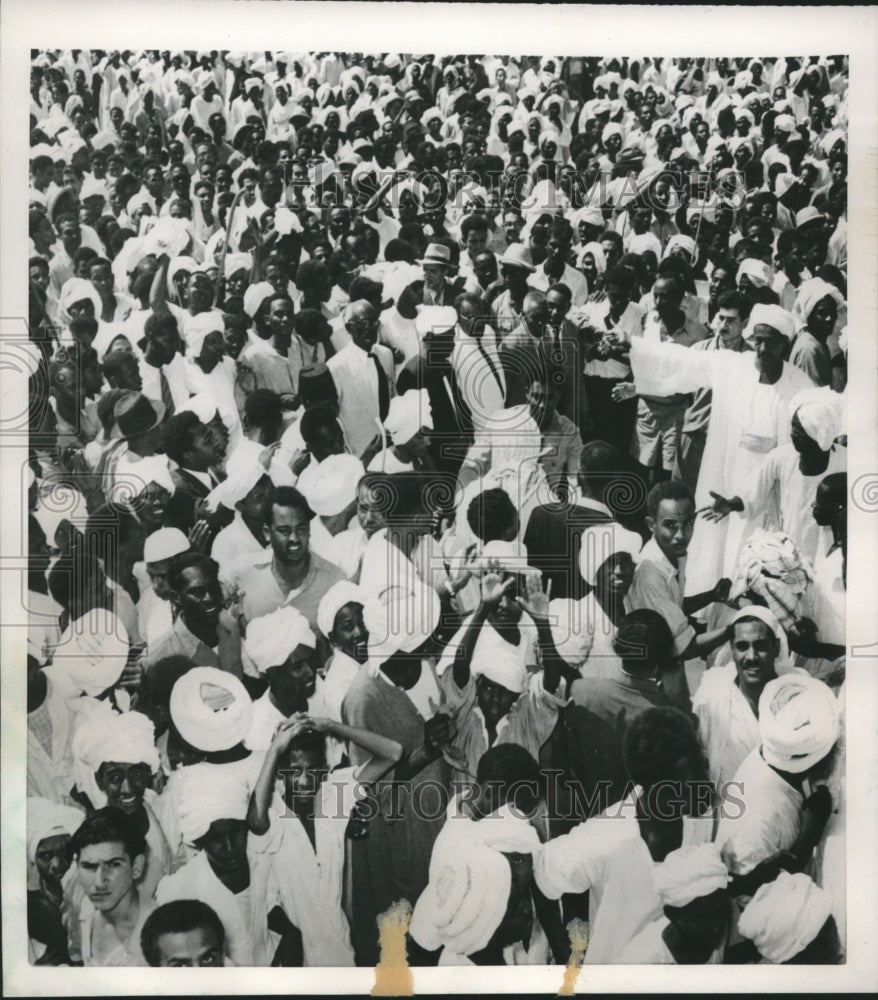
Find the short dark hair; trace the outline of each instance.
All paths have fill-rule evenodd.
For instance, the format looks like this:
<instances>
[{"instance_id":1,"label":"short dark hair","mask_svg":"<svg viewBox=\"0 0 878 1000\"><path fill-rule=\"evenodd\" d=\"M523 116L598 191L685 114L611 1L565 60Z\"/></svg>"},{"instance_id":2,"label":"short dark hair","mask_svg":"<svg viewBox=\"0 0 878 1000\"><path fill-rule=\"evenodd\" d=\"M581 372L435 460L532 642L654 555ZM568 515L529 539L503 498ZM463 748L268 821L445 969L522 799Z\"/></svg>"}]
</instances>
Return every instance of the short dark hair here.
<instances>
[{"instance_id":1,"label":"short dark hair","mask_svg":"<svg viewBox=\"0 0 878 1000\"><path fill-rule=\"evenodd\" d=\"M305 410L300 420L299 431L307 446L312 442L316 431L321 427L339 424L336 416L326 405L317 405Z\"/></svg>"},{"instance_id":2,"label":"short dark hair","mask_svg":"<svg viewBox=\"0 0 878 1000\"><path fill-rule=\"evenodd\" d=\"M464 241L471 231L478 231L487 234L488 230L488 225L487 220L484 216L473 214L465 217L462 221L460 226L461 238Z\"/></svg>"},{"instance_id":3,"label":"short dark hair","mask_svg":"<svg viewBox=\"0 0 878 1000\"><path fill-rule=\"evenodd\" d=\"M63 556L56 561L49 572L47 582L50 595L63 608L69 610L75 593L83 594L87 592L96 580L106 581L105 575L98 559L77 548L71 555Z\"/></svg>"},{"instance_id":4,"label":"short dark hair","mask_svg":"<svg viewBox=\"0 0 878 1000\"><path fill-rule=\"evenodd\" d=\"M195 413L188 410L172 415L162 428L161 435L161 442L164 453L175 462L182 464L184 454L191 446L195 435L199 429L205 426Z\"/></svg>"},{"instance_id":5,"label":"short dark hair","mask_svg":"<svg viewBox=\"0 0 878 1000\"><path fill-rule=\"evenodd\" d=\"M752 306L751 298L736 289L730 289L720 294L717 301L718 308L723 309L732 309L736 310L742 320L746 320L750 313Z\"/></svg>"},{"instance_id":6,"label":"short dark hair","mask_svg":"<svg viewBox=\"0 0 878 1000\"><path fill-rule=\"evenodd\" d=\"M597 237L597 242L602 243L606 241L610 241L614 243L621 252L623 245L622 235L612 230L606 230Z\"/></svg>"},{"instance_id":7,"label":"short dark hair","mask_svg":"<svg viewBox=\"0 0 878 1000\"><path fill-rule=\"evenodd\" d=\"M70 856L77 859L84 847L111 842L122 843L131 861L138 857L146 854L147 847L145 838L128 815L113 807L106 807L89 814L72 836L69 846Z\"/></svg>"},{"instance_id":8,"label":"short dark hair","mask_svg":"<svg viewBox=\"0 0 878 1000\"><path fill-rule=\"evenodd\" d=\"M492 803L496 809L508 803L527 814L532 812L545 792L543 779L538 762L524 747L512 742L494 745L484 752L478 762L476 772L477 786L489 788L494 799Z\"/></svg>"},{"instance_id":9,"label":"short dark hair","mask_svg":"<svg viewBox=\"0 0 878 1000\"><path fill-rule=\"evenodd\" d=\"M694 505L694 496L689 486L677 479L658 483L651 489L647 497L647 511L649 516L654 519L657 517L660 503L665 500L679 501L688 500Z\"/></svg>"},{"instance_id":10,"label":"short dark hair","mask_svg":"<svg viewBox=\"0 0 878 1000\"><path fill-rule=\"evenodd\" d=\"M249 426L264 428L279 423L282 419L283 411L279 394L267 388L257 388L246 397L244 408L244 416Z\"/></svg>"},{"instance_id":11,"label":"short dark hair","mask_svg":"<svg viewBox=\"0 0 878 1000\"><path fill-rule=\"evenodd\" d=\"M650 608L638 608L626 615L620 623L613 644L614 651L621 658L623 667L628 672L635 675L648 674L671 658L673 651L673 637L668 624L661 614Z\"/></svg>"},{"instance_id":12,"label":"short dark hair","mask_svg":"<svg viewBox=\"0 0 878 1000\"><path fill-rule=\"evenodd\" d=\"M663 781L673 781L680 778L680 760L698 758L703 761L703 753L695 727L690 716L679 709L671 707L651 707L635 715L629 724L625 733L623 755L625 769L628 779L648 790Z\"/></svg>"},{"instance_id":13,"label":"short dark hair","mask_svg":"<svg viewBox=\"0 0 878 1000\"><path fill-rule=\"evenodd\" d=\"M304 496L293 486L280 486L272 489L265 498L263 505L262 514L265 525L270 526L272 522L272 514L274 506L298 510L310 521L315 516Z\"/></svg>"},{"instance_id":14,"label":"short dark hair","mask_svg":"<svg viewBox=\"0 0 878 1000\"><path fill-rule=\"evenodd\" d=\"M161 936L167 934L179 934L203 928L213 933L222 948L225 944L225 930L219 917L211 907L200 900L188 899L177 899L161 905L152 912L144 923L141 933L140 941L143 954L150 966L158 967L160 963L158 942Z\"/></svg>"},{"instance_id":15,"label":"short dark hair","mask_svg":"<svg viewBox=\"0 0 878 1000\"><path fill-rule=\"evenodd\" d=\"M504 489L498 487L482 491L470 501L467 510L467 522L474 535L483 542L500 539L505 531L518 515L515 505Z\"/></svg>"},{"instance_id":16,"label":"short dark hair","mask_svg":"<svg viewBox=\"0 0 878 1000\"><path fill-rule=\"evenodd\" d=\"M170 563L167 576L168 584L174 592L178 592L183 583L183 573L189 568L197 568L218 578L219 574L219 565L214 559L201 553L195 552L190 550L179 554L173 557Z\"/></svg>"},{"instance_id":17,"label":"short dark hair","mask_svg":"<svg viewBox=\"0 0 878 1000\"><path fill-rule=\"evenodd\" d=\"M179 327L176 318L172 313L152 312L147 318L144 325L144 335L147 339L151 339L155 335L171 329L179 335Z\"/></svg>"}]
</instances>

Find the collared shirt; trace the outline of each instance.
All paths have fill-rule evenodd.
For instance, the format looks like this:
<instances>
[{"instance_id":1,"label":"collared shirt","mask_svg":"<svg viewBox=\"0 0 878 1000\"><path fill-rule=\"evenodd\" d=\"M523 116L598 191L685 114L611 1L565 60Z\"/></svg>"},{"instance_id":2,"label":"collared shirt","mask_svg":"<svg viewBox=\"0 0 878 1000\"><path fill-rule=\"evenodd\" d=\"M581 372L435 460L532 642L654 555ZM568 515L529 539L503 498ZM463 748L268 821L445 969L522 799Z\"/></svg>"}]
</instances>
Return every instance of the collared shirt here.
<instances>
[{"instance_id":1,"label":"collared shirt","mask_svg":"<svg viewBox=\"0 0 878 1000\"><path fill-rule=\"evenodd\" d=\"M535 289L547 291L550 286L557 283L565 284L570 290L572 294L572 306L577 307L584 305L588 300L589 291L587 280L582 274L566 263L562 276L558 279L550 278L545 270L544 262L529 279L529 284Z\"/></svg>"},{"instance_id":2,"label":"collared shirt","mask_svg":"<svg viewBox=\"0 0 878 1000\"><path fill-rule=\"evenodd\" d=\"M674 651L676 656L682 655L696 634L683 610L683 597L685 589L685 577L686 557L679 558L677 567L672 565L653 537L645 544L640 554L632 585L628 595L632 609L650 608L660 613L670 627L674 640Z\"/></svg>"},{"instance_id":3,"label":"collared shirt","mask_svg":"<svg viewBox=\"0 0 878 1000\"><path fill-rule=\"evenodd\" d=\"M600 331L612 332L620 341L630 344L632 337L637 336L642 332L645 315L644 311L637 303L629 302L621 316L615 322L611 317L609 299L598 302L589 302L584 311L585 321ZM585 375L616 379L630 378L631 374L630 366L624 361L615 358L603 359L596 358L584 363Z\"/></svg>"},{"instance_id":4,"label":"collared shirt","mask_svg":"<svg viewBox=\"0 0 878 1000\"><path fill-rule=\"evenodd\" d=\"M142 662L148 673L150 666L167 656L180 655L186 657L195 665L217 667L240 676L242 671L241 660L241 637L237 624L232 615L223 610L217 629L219 641L217 648L209 647L191 632L185 624L182 617L178 617L169 632L156 642Z\"/></svg>"}]
</instances>

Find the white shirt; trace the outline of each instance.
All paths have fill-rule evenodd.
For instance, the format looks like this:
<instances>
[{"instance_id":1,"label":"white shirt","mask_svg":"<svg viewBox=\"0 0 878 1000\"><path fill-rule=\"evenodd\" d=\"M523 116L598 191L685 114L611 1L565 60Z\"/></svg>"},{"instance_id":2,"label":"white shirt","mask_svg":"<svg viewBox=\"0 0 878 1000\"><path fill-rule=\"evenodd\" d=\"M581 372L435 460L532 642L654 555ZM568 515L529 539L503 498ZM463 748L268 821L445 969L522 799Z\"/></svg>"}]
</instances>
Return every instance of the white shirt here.
<instances>
[{"instance_id":1,"label":"white shirt","mask_svg":"<svg viewBox=\"0 0 878 1000\"><path fill-rule=\"evenodd\" d=\"M481 341L468 335L458 326L455 333L455 342L451 356L451 362L461 394L471 412L474 425L477 429L484 429L486 419L505 406L506 378L496 346L496 336L493 330L486 328Z\"/></svg>"}]
</instances>

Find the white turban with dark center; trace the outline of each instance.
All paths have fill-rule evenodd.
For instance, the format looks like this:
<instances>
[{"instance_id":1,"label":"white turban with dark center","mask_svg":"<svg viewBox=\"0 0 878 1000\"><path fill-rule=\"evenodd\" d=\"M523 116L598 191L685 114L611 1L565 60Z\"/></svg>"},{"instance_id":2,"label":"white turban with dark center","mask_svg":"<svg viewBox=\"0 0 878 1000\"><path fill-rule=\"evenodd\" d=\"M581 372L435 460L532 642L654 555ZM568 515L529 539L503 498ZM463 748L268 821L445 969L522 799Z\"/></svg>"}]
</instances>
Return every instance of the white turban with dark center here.
<instances>
[{"instance_id":1,"label":"white turban with dark center","mask_svg":"<svg viewBox=\"0 0 878 1000\"><path fill-rule=\"evenodd\" d=\"M346 580L342 580L330 587L320 601L317 613L317 625L321 633L326 637L333 631L336 616L343 607L350 603L357 603L364 606L366 599L365 595L358 585Z\"/></svg>"},{"instance_id":2,"label":"white turban with dark center","mask_svg":"<svg viewBox=\"0 0 878 1000\"><path fill-rule=\"evenodd\" d=\"M756 326L764 325L773 329L787 340L791 340L795 333L795 320L791 313L777 305L757 303L753 306L747 326L743 333L744 340L750 340L754 335ZM749 262L745 261L742 267ZM739 277L741 272L739 268Z\"/></svg>"},{"instance_id":3,"label":"white turban with dark center","mask_svg":"<svg viewBox=\"0 0 878 1000\"><path fill-rule=\"evenodd\" d=\"M828 387L820 387L801 391L790 402L790 415L797 417L804 431L818 446L823 451L829 451L833 443L842 432L844 409L844 398L842 394L833 391Z\"/></svg>"},{"instance_id":4,"label":"white turban with dark center","mask_svg":"<svg viewBox=\"0 0 878 1000\"><path fill-rule=\"evenodd\" d=\"M240 743L248 733L252 722L252 701L240 680L232 674L214 667L194 667L175 682L170 699L171 720L184 740L197 749L207 752L216 752L230 749Z\"/></svg>"},{"instance_id":5,"label":"white turban with dark center","mask_svg":"<svg viewBox=\"0 0 878 1000\"><path fill-rule=\"evenodd\" d=\"M192 844L207 833L212 823L218 820L246 820L251 790L246 780L245 772L236 768L224 768L221 774L215 766L208 764L196 764L182 769L180 773L177 801L181 833L185 843Z\"/></svg>"},{"instance_id":6,"label":"white turban with dark center","mask_svg":"<svg viewBox=\"0 0 878 1000\"><path fill-rule=\"evenodd\" d=\"M248 623L246 636L243 649L261 675L269 669L283 664L300 644L314 650L316 644L316 640L307 620L301 612L290 606L283 606L268 614L255 618Z\"/></svg>"},{"instance_id":7,"label":"white turban with dark center","mask_svg":"<svg viewBox=\"0 0 878 1000\"><path fill-rule=\"evenodd\" d=\"M707 843L694 846L685 846L669 853L664 861L654 867L653 874L654 884L663 905L684 907L696 899L709 895L718 890L726 888L731 878L717 844Z\"/></svg>"},{"instance_id":8,"label":"white turban with dark center","mask_svg":"<svg viewBox=\"0 0 878 1000\"><path fill-rule=\"evenodd\" d=\"M788 961L805 949L816 937L831 915L830 896L803 873L781 872L775 881L761 886L741 914L738 927L740 934L753 942L762 956L770 962L780 964Z\"/></svg>"},{"instance_id":9,"label":"white turban with dark center","mask_svg":"<svg viewBox=\"0 0 878 1000\"><path fill-rule=\"evenodd\" d=\"M759 701L758 714L763 759L771 766L789 773L803 773L826 757L837 741L840 729L840 710L837 698L826 684L806 674L788 673L766 684Z\"/></svg>"}]
</instances>

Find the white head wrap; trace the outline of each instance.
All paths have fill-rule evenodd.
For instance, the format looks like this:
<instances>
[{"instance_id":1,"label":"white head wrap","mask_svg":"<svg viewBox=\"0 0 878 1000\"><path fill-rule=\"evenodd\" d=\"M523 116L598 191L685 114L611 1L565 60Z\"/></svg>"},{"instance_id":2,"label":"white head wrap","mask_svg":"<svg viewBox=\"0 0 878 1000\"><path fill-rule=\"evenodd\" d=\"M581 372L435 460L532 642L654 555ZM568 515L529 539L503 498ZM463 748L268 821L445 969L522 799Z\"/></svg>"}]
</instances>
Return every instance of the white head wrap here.
<instances>
[{"instance_id":1,"label":"white head wrap","mask_svg":"<svg viewBox=\"0 0 878 1000\"><path fill-rule=\"evenodd\" d=\"M198 666L193 668L177 680L172 690L170 700L170 714L176 728L185 741L197 749L207 752L216 752L230 749L240 743L248 733L252 722L252 702L241 681L233 675L218 668Z\"/></svg>"},{"instance_id":2,"label":"white head wrap","mask_svg":"<svg viewBox=\"0 0 878 1000\"><path fill-rule=\"evenodd\" d=\"M156 206L154 198L147 191L139 191L132 196L128 201L126 205L126 211L129 217L133 217L134 213L141 207L148 206L155 214Z\"/></svg>"},{"instance_id":3,"label":"white head wrap","mask_svg":"<svg viewBox=\"0 0 878 1000\"><path fill-rule=\"evenodd\" d=\"M831 915L830 897L804 873L781 872L775 881L761 886L741 914L738 929L742 936L753 941L761 955L771 963L780 964L788 961L805 949L816 937Z\"/></svg>"},{"instance_id":4,"label":"white head wrap","mask_svg":"<svg viewBox=\"0 0 878 1000\"><path fill-rule=\"evenodd\" d=\"M473 676L483 675L489 680L516 694L521 694L527 689L528 676L520 648L511 646L493 627L484 627L472 659L471 669Z\"/></svg>"},{"instance_id":5,"label":"white head wrap","mask_svg":"<svg viewBox=\"0 0 878 1000\"><path fill-rule=\"evenodd\" d=\"M179 255L172 258L168 267L168 274L167 279L169 292L176 294L176 290L174 282L176 277L180 274L190 275L199 269L198 265L191 257ZM149 236L153 235L151 230Z\"/></svg>"},{"instance_id":6,"label":"white head wrap","mask_svg":"<svg viewBox=\"0 0 878 1000\"><path fill-rule=\"evenodd\" d=\"M108 199L108 190L106 181L99 180L89 175L84 180L80 192L80 201L85 202L88 198L101 196L105 201Z\"/></svg>"},{"instance_id":7,"label":"white head wrap","mask_svg":"<svg viewBox=\"0 0 878 1000\"><path fill-rule=\"evenodd\" d=\"M251 452L239 458L232 460L226 467L227 477L213 489L206 499L208 510L215 511L221 504L231 510L244 499L263 477L269 474L259 460Z\"/></svg>"},{"instance_id":8,"label":"white head wrap","mask_svg":"<svg viewBox=\"0 0 878 1000\"><path fill-rule=\"evenodd\" d=\"M829 451L837 437L842 433L844 410L844 396L827 387L817 387L804 390L792 398L789 411L791 419L795 414L807 435L824 451Z\"/></svg>"},{"instance_id":9,"label":"white head wrap","mask_svg":"<svg viewBox=\"0 0 878 1000\"><path fill-rule=\"evenodd\" d=\"M254 318L265 300L275 294L275 289L268 281L263 281L249 286L246 290L243 297L243 302L244 310L251 319Z\"/></svg>"},{"instance_id":10,"label":"white head wrap","mask_svg":"<svg viewBox=\"0 0 878 1000\"><path fill-rule=\"evenodd\" d=\"M423 427L433 429L432 412L427 389L412 389L391 399L387 416L383 424L394 445L403 445L413 438Z\"/></svg>"},{"instance_id":11,"label":"white head wrap","mask_svg":"<svg viewBox=\"0 0 878 1000\"><path fill-rule=\"evenodd\" d=\"M68 315L69 308L80 301L87 300L92 302L94 309L94 319L100 320L102 305L99 293L91 281L81 278L71 277L64 284L61 289L59 305L64 315Z\"/></svg>"},{"instance_id":12,"label":"white head wrap","mask_svg":"<svg viewBox=\"0 0 878 1000\"><path fill-rule=\"evenodd\" d=\"M51 671L62 676L77 690L90 697L96 697L117 683L127 662L129 651L129 641L125 627L116 615L104 609L93 609L69 625L62 635L60 643L54 653Z\"/></svg>"},{"instance_id":13,"label":"white head wrap","mask_svg":"<svg viewBox=\"0 0 878 1000\"><path fill-rule=\"evenodd\" d=\"M608 139L613 136L617 136L621 139L624 139L624 130L620 124L613 122L608 122L602 130L601 141L604 146Z\"/></svg>"},{"instance_id":14,"label":"white head wrap","mask_svg":"<svg viewBox=\"0 0 878 1000\"><path fill-rule=\"evenodd\" d=\"M831 750L838 738L840 727L840 711L836 696L826 684L806 674L787 673L767 684L759 700L758 713L763 759L771 766L790 773L803 773L823 759Z\"/></svg>"},{"instance_id":15,"label":"white head wrap","mask_svg":"<svg viewBox=\"0 0 878 1000\"><path fill-rule=\"evenodd\" d=\"M181 530L171 527L163 527L149 535L144 542L144 561L147 565L169 559L176 555L188 552L191 547L189 540Z\"/></svg>"},{"instance_id":16,"label":"white head wrap","mask_svg":"<svg viewBox=\"0 0 878 1000\"><path fill-rule=\"evenodd\" d=\"M428 334L435 333L443 333L454 328L458 321L457 313L453 306L425 306L415 320L416 331L422 338Z\"/></svg>"},{"instance_id":17,"label":"white head wrap","mask_svg":"<svg viewBox=\"0 0 878 1000\"><path fill-rule=\"evenodd\" d=\"M789 645L786 633L771 610L763 606L754 604L739 609L735 614L730 623L730 627L742 620L750 618L755 618L767 625L779 643L779 653L775 660L775 671L778 675L791 669L792 664L789 658Z\"/></svg>"},{"instance_id":18,"label":"white head wrap","mask_svg":"<svg viewBox=\"0 0 878 1000\"><path fill-rule=\"evenodd\" d=\"M252 267L252 259L250 253L228 253L223 263L224 269L224 277L228 279L239 271L244 270L249 274Z\"/></svg>"},{"instance_id":19,"label":"white head wrap","mask_svg":"<svg viewBox=\"0 0 878 1000\"><path fill-rule=\"evenodd\" d=\"M186 767L180 771L177 800L181 834L185 843L192 844L206 834L214 821L226 819L246 820L251 790L246 780L245 772L236 768L224 768L220 774L215 765L201 763Z\"/></svg>"},{"instance_id":20,"label":"white head wrap","mask_svg":"<svg viewBox=\"0 0 878 1000\"><path fill-rule=\"evenodd\" d=\"M839 306L844 306L844 298L835 286L818 277L802 282L797 291L797 295L793 313L797 320L797 325L800 329L806 327L810 314L822 299L829 297Z\"/></svg>"},{"instance_id":21,"label":"white head wrap","mask_svg":"<svg viewBox=\"0 0 878 1000\"><path fill-rule=\"evenodd\" d=\"M795 332L795 320L791 313L783 309L778 305L756 303L752 309L747 326L743 332L744 340L749 340L753 337L756 325L765 325L770 327L788 340L791 340Z\"/></svg>"},{"instance_id":22,"label":"white head wrap","mask_svg":"<svg viewBox=\"0 0 878 1000\"><path fill-rule=\"evenodd\" d=\"M641 254L647 251L651 251L655 254L657 259L661 258L662 254L660 242L654 233L648 232L641 234L636 234L632 235L629 241L628 251L631 253Z\"/></svg>"},{"instance_id":23,"label":"white head wrap","mask_svg":"<svg viewBox=\"0 0 878 1000\"><path fill-rule=\"evenodd\" d=\"M333 585L324 595L319 604L317 614L317 627L326 638L333 629L336 616L343 607L350 603L366 604L366 596L359 586L347 580L343 580Z\"/></svg>"},{"instance_id":24,"label":"white head wrap","mask_svg":"<svg viewBox=\"0 0 878 1000\"><path fill-rule=\"evenodd\" d=\"M369 669L374 673L394 654L400 652L413 653L428 640L439 623L440 603L436 590L422 582L413 581L410 587L397 586L388 588L376 597L369 596L364 604L364 623L369 634Z\"/></svg>"},{"instance_id":25,"label":"white head wrap","mask_svg":"<svg viewBox=\"0 0 878 1000\"><path fill-rule=\"evenodd\" d=\"M813 567L802 557L791 538L783 532L770 532L760 528L754 530L738 556L730 596L731 601L751 590L758 594L767 604L781 625L786 628L790 627L797 617L801 599L813 577Z\"/></svg>"},{"instance_id":26,"label":"white head wrap","mask_svg":"<svg viewBox=\"0 0 878 1000\"><path fill-rule=\"evenodd\" d=\"M721 856L719 846L713 842L693 846L685 846L669 853L663 861L653 868L654 884L663 905L683 907L695 900L727 887L731 877Z\"/></svg>"},{"instance_id":27,"label":"white head wrap","mask_svg":"<svg viewBox=\"0 0 878 1000\"><path fill-rule=\"evenodd\" d=\"M603 248L599 242L591 242L584 245L579 252L576 266L581 267L585 257L588 253L592 255L597 273L602 275L606 270L606 257Z\"/></svg>"},{"instance_id":28,"label":"white head wrap","mask_svg":"<svg viewBox=\"0 0 878 1000\"><path fill-rule=\"evenodd\" d=\"M602 227L604 223L602 212L599 208L592 206L585 206L571 213L570 222L575 232L581 223Z\"/></svg>"},{"instance_id":29,"label":"white head wrap","mask_svg":"<svg viewBox=\"0 0 878 1000\"><path fill-rule=\"evenodd\" d=\"M478 844L456 859L449 859L435 875L431 874L430 881L416 903L409 928L413 938L428 950L436 950L443 946L455 954L469 955L485 947L503 920L508 904L511 887L511 868L503 853Z\"/></svg>"},{"instance_id":30,"label":"white head wrap","mask_svg":"<svg viewBox=\"0 0 878 1000\"><path fill-rule=\"evenodd\" d=\"M313 468L309 476L300 478L299 487L310 507L316 515L329 517L339 514L356 499L357 486L364 473L362 462L353 455L339 454L329 456Z\"/></svg>"},{"instance_id":31,"label":"white head wrap","mask_svg":"<svg viewBox=\"0 0 878 1000\"><path fill-rule=\"evenodd\" d=\"M136 461L131 460L130 453L125 452L118 461L114 473L108 500L120 506L130 508L134 500L143 493L152 482L160 486L171 494L175 493L175 486L169 469L167 456L161 455L146 456Z\"/></svg>"},{"instance_id":32,"label":"white head wrap","mask_svg":"<svg viewBox=\"0 0 878 1000\"><path fill-rule=\"evenodd\" d=\"M255 618L248 623L244 647L246 653L260 674L264 674L269 668L282 665L300 644L314 650L316 646L316 639L303 614L289 605L283 606L268 614Z\"/></svg>"},{"instance_id":33,"label":"white head wrap","mask_svg":"<svg viewBox=\"0 0 878 1000\"><path fill-rule=\"evenodd\" d=\"M86 817L84 812L77 808L61 804L43 797L28 796L26 801L27 817L27 838L26 843L27 859L30 864L34 863L37 849L41 841L49 838L66 834L72 836Z\"/></svg>"},{"instance_id":34,"label":"white head wrap","mask_svg":"<svg viewBox=\"0 0 878 1000\"><path fill-rule=\"evenodd\" d=\"M772 270L768 264L755 258L746 258L740 263L736 277L736 284L739 284L742 276L747 275L750 279L752 284L757 287L770 286L773 278L773 274Z\"/></svg>"},{"instance_id":35,"label":"white head wrap","mask_svg":"<svg viewBox=\"0 0 878 1000\"><path fill-rule=\"evenodd\" d=\"M153 772L158 770L160 762L156 746L154 725L149 718L136 710L122 714L98 712L94 717L81 723L73 739L71 747L78 771L91 780L102 764L111 761L128 764L147 764ZM81 790L86 792L98 809L106 805L106 794L98 788L96 781L88 780ZM76 784L81 784L82 779L78 779Z\"/></svg>"},{"instance_id":36,"label":"white head wrap","mask_svg":"<svg viewBox=\"0 0 878 1000\"><path fill-rule=\"evenodd\" d=\"M216 403L207 393L203 392L191 397L181 406L177 409L176 413L189 411L194 413L203 424L208 424L215 418L218 412L218 408Z\"/></svg>"},{"instance_id":37,"label":"white head wrap","mask_svg":"<svg viewBox=\"0 0 878 1000\"><path fill-rule=\"evenodd\" d=\"M186 324L185 338L187 355L193 359L200 357L204 342L208 335L215 332L224 333L224 321L220 312L212 310L208 310L189 319Z\"/></svg>"},{"instance_id":38,"label":"white head wrap","mask_svg":"<svg viewBox=\"0 0 878 1000\"><path fill-rule=\"evenodd\" d=\"M665 250L664 257L669 257L674 249L678 247L684 250L693 259L696 253L696 247L695 240L691 237L681 234L676 234L669 239Z\"/></svg>"},{"instance_id":39,"label":"white head wrap","mask_svg":"<svg viewBox=\"0 0 878 1000\"><path fill-rule=\"evenodd\" d=\"M601 525L596 525L585 528L582 535L579 562L579 568L584 580L591 586L595 586L598 572L607 560L616 553L628 553L636 564L643 544L641 536L614 522Z\"/></svg>"}]
</instances>

